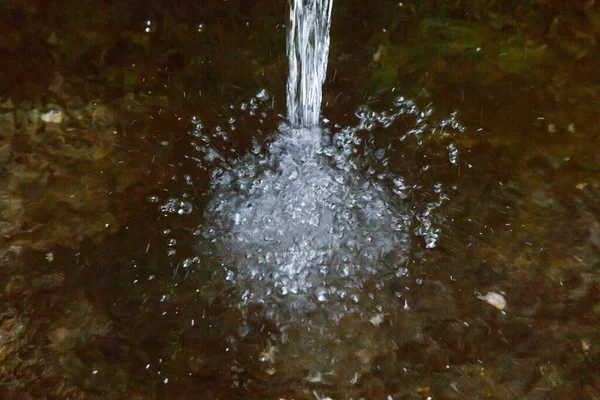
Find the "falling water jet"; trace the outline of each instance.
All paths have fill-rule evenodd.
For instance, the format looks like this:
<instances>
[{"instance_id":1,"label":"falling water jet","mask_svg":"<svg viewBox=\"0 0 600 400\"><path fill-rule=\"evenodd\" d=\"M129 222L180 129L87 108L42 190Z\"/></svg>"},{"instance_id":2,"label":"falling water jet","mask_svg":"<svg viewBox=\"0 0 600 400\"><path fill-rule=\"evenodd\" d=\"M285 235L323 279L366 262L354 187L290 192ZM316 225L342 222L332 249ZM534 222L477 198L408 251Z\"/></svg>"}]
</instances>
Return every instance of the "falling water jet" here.
<instances>
[{"instance_id":1,"label":"falling water jet","mask_svg":"<svg viewBox=\"0 0 600 400\"><path fill-rule=\"evenodd\" d=\"M290 18L288 29L287 51L289 63L289 72L287 86L287 113L290 124L295 128L318 126L322 96L322 89L326 74L330 40L329 33L331 21L331 13L333 0L289 0Z\"/></svg>"}]
</instances>

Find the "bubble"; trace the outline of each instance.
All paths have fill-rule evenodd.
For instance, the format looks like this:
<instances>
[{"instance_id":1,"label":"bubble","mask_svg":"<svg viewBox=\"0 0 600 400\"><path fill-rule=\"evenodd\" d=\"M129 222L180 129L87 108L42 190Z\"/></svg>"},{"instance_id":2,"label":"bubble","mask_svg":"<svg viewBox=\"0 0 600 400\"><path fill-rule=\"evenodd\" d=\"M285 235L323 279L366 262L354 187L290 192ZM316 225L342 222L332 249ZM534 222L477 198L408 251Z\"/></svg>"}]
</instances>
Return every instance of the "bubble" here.
<instances>
[{"instance_id":1,"label":"bubble","mask_svg":"<svg viewBox=\"0 0 600 400\"><path fill-rule=\"evenodd\" d=\"M147 21L146 19L145 25L144 32L149 33L151 33L153 30L152 26L153 24L152 20L148 19Z\"/></svg>"},{"instance_id":2,"label":"bubble","mask_svg":"<svg viewBox=\"0 0 600 400\"><path fill-rule=\"evenodd\" d=\"M403 106L405 102L405 98L401 96L398 96L394 101L394 106L399 107Z\"/></svg>"},{"instance_id":3,"label":"bubble","mask_svg":"<svg viewBox=\"0 0 600 400\"><path fill-rule=\"evenodd\" d=\"M408 196L406 192L408 188L405 184L404 180L402 177L398 177L393 180L393 186L394 184L393 192L397 195L402 199L406 199Z\"/></svg>"},{"instance_id":4,"label":"bubble","mask_svg":"<svg viewBox=\"0 0 600 400\"><path fill-rule=\"evenodd\" d=\"M159 202L160 198L156 195L150 195L146 197L146 199L149 203L153 204L157 204Z\"/></svg>"},{"instance_id":5,"label":"bubble","mask_svg":"<svg viewBox=\"0 0 600 400\"><path fill-rule=\"evenodd\" d=\"M192 202L186 201L188 200L184 200L179 202L177 213L180 215L189 214L193 211L193 207L191 203Z\"/></svg>"},{"instance_id":6,"label":"bubble","mask_svg":"<svg viewBox=\"0 0 600 400\"><path fill-rule=\"evenodd\" d=\"M458 163L458 149L455 144L451 143L453 144L449 144L447 148L448 152L448 159L452 164L457 165Z\"/></svg>"},{"instance_id":7,"label":"bubble","mask_svg":"<svg viewBox=\"0 0 600 400\"><path fill-rule=\"evenodd\" d=\"M195 263L199 263L199 258L197 257L193 257L195 258L188 258L184 259L183 264L182 262L182 267L185 269L189 268L191 266Z\"/></svg>"},{"instance_id":8,"label":"bubble","mask_svg":"<svg viewBox=\"0 0 600 400\"><path fill-rule=\"evenodd\" d=\"M359 106L358 106L355 112L355 116L361 120L363 120L367 119L371 110L367 105L361 105Z\"/></svg>"},{"instance_id":9,"label":"bubble","mask_svg":"<svg viewBox=\"0 0 600 400\"><path fill-rule=\"evenodd\" d=\"M190 214L193 210L193 206L191 202L187 200L181 200L177 198L171 198L160 208L163 213L170 214L176 214L181 215Z\"/></svg>"},{"instance_id":10,"label":"bubble","mask_svg":"<svg viewBox=\"0 0 600 400\"><path fill-rule=\"evenodd\" d=\"M327 301L327 296L325 290L321 290L317 293L317 297L318 301L323 302Z\"/></svg>"},{"instance_id":11,"label":"bubble","mask_svg":"<svg viewBox=\"0 0 600 400\"><path fill-rule=\"evenodd\" d=\"M197 32L201 33L205 31L206 27L204 23L199 23L197 26Z\"/></svg>"}]
</instances>

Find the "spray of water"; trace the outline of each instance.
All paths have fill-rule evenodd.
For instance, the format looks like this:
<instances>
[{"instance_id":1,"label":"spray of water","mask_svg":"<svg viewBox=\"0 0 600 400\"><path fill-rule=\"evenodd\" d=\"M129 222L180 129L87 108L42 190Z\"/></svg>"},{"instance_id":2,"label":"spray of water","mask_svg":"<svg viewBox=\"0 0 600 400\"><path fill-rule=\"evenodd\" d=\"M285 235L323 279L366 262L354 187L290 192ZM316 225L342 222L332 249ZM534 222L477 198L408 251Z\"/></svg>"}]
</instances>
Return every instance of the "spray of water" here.
<instances>
[{"instance_id":1,"label":"spray of water","mask_svg":"<svg viewBox=\"0 0 600 400\"><path fill-rule=\"evenodd\" d=\"M292 127L310 127L318 125L322 95L322 88L326 74L330 40L329 35L332 5L333 0L290 0L290 17L288 30L287 51L289 62L289 72L287 86L287 106L288 118Z\"/></svg>"},{"instance_id":2,"label":"spray of water","mask_svg":"<svg viewBox=\"0 0 600 400\"><path fill-rule=\"evenodd\" d=\"M204 237L216 246L215 253L227 279L243 292L243 304L258 303L278 309L285 307L308 309L325 306L332 316L346 313L359 303L370 302L373 307L384 306L385 300L376 300L377 293L368 294L365 288L370 285L386 286L391 276L402 276L406 273L405 262L412 235L421 236L427 248L435 247L440 235L434 211L448 200L441 183L423 188L389 172L387 167L388 157L384 148L378 148L369 136L369 131L393 127L397 118L415 123L400 139L414 138L420 144L439 134L463 130L454 117L434 123L430 121L431 109L421 110L411 101L398 97L395 107L378 113L363 105L357 109L358 125L338 128L332 133L322 128L292 128L284 122L266 142L255 140L251 149L245 156L222 163L209 145L204 148L205 160L221 164L212 169L211 200L205 211L205 217L211 223ZM457 162L456 148L449 146L447 156L451 166ZM405 202L407 198L417 195L426 201L418 204Z\"/></svg>"},{"instance_id":3,"label":"spray of water","mask_svg":"<svg viewBox=\"0 0 600 400\"><path fill-rule=\"evenodd\" d=\"M269 95L262 90L249 101L224 108L219 124L207 127L195 118L190 137L195 152L187 155L211 173L210 200L204 209L205 224L201 231L202 256L183 261L184 270L195 268L212 274L219 287L224 283L223 301L239 311L231 322L238 332L227 339L228 349L242 348L258 336L265 338L263 350L250 354L267 376L274 374L285 379L298 376L305 384L353 387L361 377L379 369L381 357L395 356L395 340L412 332L409 323L406 332L402 330L412 304L411 290L415 272L408 258L414 237L421 236L425 247L434 248L439 240L441 216L438 209L449 200L446 193L452 189L435 180L438 174L429 167L431 162L455 169L459 161L452 137L463 130L454 115L440 121L433 118L431 108L422 109L411 101L398 97L392 106L379 111L361 105L356 111L357 123L349 126L293 128L283 121L270 136L256 139L242 157L233 150L234 135L268 116ZM405 158L407 162L426 159L422 166L422 175L393 173L387 165ZM175 217L190 213L183 198L166 202L162 210ZM238 362L249 355L241 351L234 356ZM263 327L265 321L276 326L275 332ZM393 147L389 140L391 129L395 132ZM252 368L254 361L242 362L245 367Z\"/></svg>"},{"instance_id":4,"label":"spray of water","mask_svg":"<svg viewBox=\"0 0 600 400\"><path fill-rule=\"evenodd\" d=\"M214 177L214 198L209 207L211 219L217 223L218 242L227 246L224 250L229 279L245 287L245 301L264 303L277 298L300 295L318 303L348 299L356 303L362 298L363 282L380 273L386 264L389 273L403 265L408 239L409 218L393 199L398 196L387 190L391 183L386 176L367 166L369 159L354 160L350 157L362 143L355 130L349 129L330 138L319 128L296 130L283 125L272 142L264 148L256 142L254 151L244 157L234 169L222 171Z\"/></svg>"}]
</instances>

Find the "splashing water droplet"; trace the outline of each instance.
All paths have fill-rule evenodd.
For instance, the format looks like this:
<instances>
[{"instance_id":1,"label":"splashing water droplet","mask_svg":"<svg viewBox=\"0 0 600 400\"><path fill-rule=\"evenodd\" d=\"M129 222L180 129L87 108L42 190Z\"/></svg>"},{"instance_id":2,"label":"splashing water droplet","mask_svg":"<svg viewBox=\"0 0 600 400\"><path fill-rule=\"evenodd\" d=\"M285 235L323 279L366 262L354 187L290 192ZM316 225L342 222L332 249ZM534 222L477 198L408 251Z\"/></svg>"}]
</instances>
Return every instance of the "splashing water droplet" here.
<instances>
[{"instance_id":1,"label":"splashing water droplet","mask_svg":"<svg viewBox=\"0 0 600 400\"><path fill-rule=\"evenodd\" d=\"M458 156L459 152L458 149L455 144L449 144L447 147L449 158L449 160L452 164L457 165L458 163Z\"/></svg>"},{"instance_id":2,"label":"splashing water droplet","mask_svg":"<svg viewBox=\"0 0 600 400\"><path fill-rule=\"evenodd\" d=\"M145 33L152 33L153 31L153 24L152 20L148 19L147 21L146 19L144 30Z\"/></svg>"},{"instance_id":3,"label":"splashing water droplet","mask_svg":"<svg viewBox=\"0 0 600 400\"><path fill-rule=\"evenodd\" d=\"M270 98L270 96L267 90L265 89L260 89L257 94L256 97L258 100L263 102L269 100Z\"/></svg>"},{"instance_id":4,"label":"splashing water droplet","mask_svg":"<svg viewBox=\"0 0 600 400\"><path fill-rule=\"evenodd\" d=\"M367 119L371 111L369 107L365 105L362 105L358 106L355 112L355 116L361 120L363 120Z\"/></svg>"}]
</instances>

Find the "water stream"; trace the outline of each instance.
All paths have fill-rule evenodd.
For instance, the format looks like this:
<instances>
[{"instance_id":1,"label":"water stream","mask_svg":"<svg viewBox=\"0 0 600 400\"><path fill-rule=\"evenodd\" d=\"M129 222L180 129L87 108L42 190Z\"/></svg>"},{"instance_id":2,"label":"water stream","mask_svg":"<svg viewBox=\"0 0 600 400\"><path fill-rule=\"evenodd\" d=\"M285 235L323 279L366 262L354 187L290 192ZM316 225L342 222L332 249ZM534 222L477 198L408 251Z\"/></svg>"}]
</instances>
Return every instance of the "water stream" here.
<instances>
[{"instance_id":1,"label":"water stream","mask_svg":"<svg viewBox=\"0 0 600 400\"><path fill-rule=\"evenodd\" d=\"M287 109L289 122L294 127L310 127L318 125L322 98L322 88L326 75L330 41L329 36L333 0L290 0L290 16L287 41L287 50L289 66L289 72L287 86Z\"/></svg>"}]
</instances>

